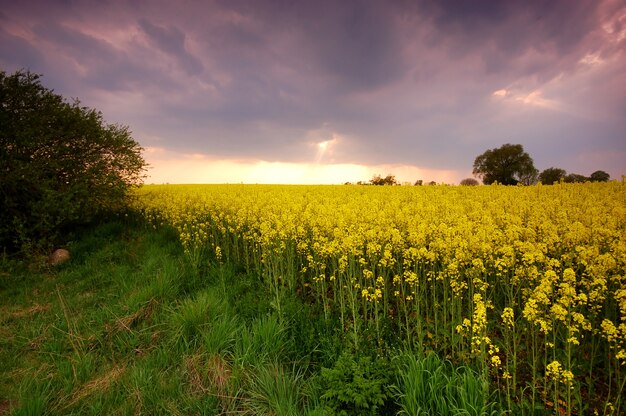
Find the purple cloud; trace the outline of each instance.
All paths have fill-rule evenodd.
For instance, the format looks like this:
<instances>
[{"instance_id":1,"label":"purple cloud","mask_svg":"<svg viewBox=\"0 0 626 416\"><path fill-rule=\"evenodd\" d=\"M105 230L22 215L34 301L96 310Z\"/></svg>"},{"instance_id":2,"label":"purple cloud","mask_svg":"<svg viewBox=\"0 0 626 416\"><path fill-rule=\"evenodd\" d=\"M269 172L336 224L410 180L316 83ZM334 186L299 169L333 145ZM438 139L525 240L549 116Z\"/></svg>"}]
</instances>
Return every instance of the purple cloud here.
<instances>
[{"instance_id":1,"label":"purple cloud","mask_svg":"<svg viewBox=\"0 0 626 416\"><path fill-rule=\"evenodd\" d=\"M187 51L185 45L185 34L177 28L173 26L165 27L153 24L148 20L144 18L138 20L139 25L152 41L155 43L156 47L164 52L173 56L178 59L181 66L186 70L189 75L197 75L202 72L203 66L199 59L198 59Z\"/></svg>"},{"instance_id":2,"label":"purple cloud","mask_svg":"<svg viewBox=\"0 0 626 416\"><path fill-rule=\"evenodd\" d=\"M599 168L617 177L626 171L626 117L626 6L619 1L479 1L469 3L431 0L388 2L369 1L339 2L328 0L316 2L221 0L185 3L83 2L10 2L2 0L0 39L0 65L9 72L24 67L45 75L43 81L65 96L81 98L88 105L101 109L107 118L130 125L142 144L188 153L204 153L223 158L260 159L279 162L308 162L315 158L313 142L338 137L333 143L333 160L337 163L378 164L410 164L426 168L457 170L461 176L469 176L475 155L506 142L523 143L540 169L555 166L586 175Z\"/></svg>"}]
</instances>

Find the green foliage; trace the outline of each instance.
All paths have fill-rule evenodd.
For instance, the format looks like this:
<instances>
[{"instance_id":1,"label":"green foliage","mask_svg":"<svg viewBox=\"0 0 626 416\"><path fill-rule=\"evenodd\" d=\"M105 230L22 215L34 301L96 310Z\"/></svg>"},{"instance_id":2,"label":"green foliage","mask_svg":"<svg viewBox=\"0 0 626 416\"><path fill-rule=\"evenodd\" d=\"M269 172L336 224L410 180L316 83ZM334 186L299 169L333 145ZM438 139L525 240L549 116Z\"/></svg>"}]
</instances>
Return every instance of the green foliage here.
<instances>
[{"instance_id":1,"label":"green foliage","mask_svg":"<svg viewBox=\"0 0 626 416\"><path fill-rule=\"evenodd\" d=\"M572 183L595 182L606 182L610 180L610 176L607 172L600 170L594 172L588 177L579 174L571 173L573 174L564 175L564 181L568 183Z\"/></svg>"},{"instance_id":2,"label":"green foliage","mask_svg":"<svg viewBox=\"0 0 626 416\"><path fill-rule=\"evenodd\" d=\"M219 280L219 284L223 289L224 295L237 314L244 320L252 320L260 316L267 314L271 309L271 298L265 294L262 280L255 276L244 274L236 274L232 265L221 265L210 271L217 276Z\"/></svg>"},{"instance_id":3,"label":"green foliage","mask_svg":"<svg viewBox=\"0 0 626 416\"><path fill-rule=\"evenodd\" d=\"M589 178L583 175L572 173L570 173L564 177L564 181L567 183L581 183L589 181Z\"/></svg>"},{"instance_id":4,"label":"green foliage","mask_svg":"<svg viewBox=\"0 0 626 416\"><path fill-rule=\"evenodd\" d=\"M127 127L118 125L104 124L101 112L80 105L79 100L69 104L60 96L41 85L38 75L22 71L9 75L0 70L0 207L0 247L7 249L23 249L30 245L52 244L71 226L89 221L104 213L124 207L128 189L141 181L145 163L141 155L141 147L133 140Z\"/></svg>"},{"instance_id":5,"label":"green foliage","mask_svg":"<svg viewBox=\"0 0 626 416\"><path fill-rule=\"evenodd\" d=\"M335 414L342 416L355 415L377 415L379 409L385 406L386 402L390 397L390 393L388 387L390 379L389 372L389 363L381 359L376 359L363 355L355 358L351 353L345 352L339 356L333 368L321 368L321 383L325 391L321 398L325 405L333 410Z\"/></svg>"},{"instance_id":6,"label":"green foliage","mask_svg":"<svg viewBox=\"0 0 626 416\"><path fill-rule=\"evenodd\" d=\"M484 184L491 184L496 182L506 185L515 185L519 183L526 185L533 184L536 180L538 171L534 166L533 159L524 150L522 145L518 144L504 144L499 148L491 149L476 157L473 167L473 174L481 178Z\"/></svg>"},{"instance_id":7,"label":"green foliage","mask_svg":"<svg viewBox=\"0 0 626 416\"><path fill-rule=\"evenodd\" d=\"M286 326L274 316L259 317L248 327L244 327L240 332L234 350L234 361L242 366L255 366L267 362L274 361L283 356L288 346L288 341L286 338Z\"/></svg>"},{"instance_id":8,"label":"green foliage","mask_svg":"<svg viewBox=\"0 0 626 416\"><path fill-rule=\"evenodd\" d=\"M559 182L566 177L566 171L559 168L552 167L542 171L539 175L539 180L542 184L547 185L551 185Z\"/></svg>"},{"instance_id":9,"label":"green foliage","mask_svg":"<svg viewBox=\"0 0 626 416\"><path fill-rule=\"evenodd\" d=\"M600 170L599 170L592 173L589 178L591 182L605 182L609 181L610 177L610 176L607 172Z\"/></svg>"},{"instance_id":10,"label":"green foliage","mask_svg":"<svg viewBox=\"0 0 626 416\"><path fill-rule=\"evenodd\" d=\"M298 416L303 414L303 396L304 378L302 372L295 368L291 371L287 371L277 363L275 362L257 368L251 378L249 389L249 397L244 401L244 405L250 414L258 415L279 416Z\"/></svg>"},{"instance_id":11,"label":"green foliage","mask_svg":"<svg viewBox=\"0 0 626 416\"><path fill-rule=\"evenodd\" d=\"M395 175L388 174L385 178L383 178L379 175L375 175L369 182L373 185L395 185L399 183L396 180Z\"/></svg>"},{"instance_id":12,"label":"green foliage","mask_svg":"<svg viewBox=\"0 0 626 416\"><path fill-rule=\"evenodd\" d=\"M319 367L333 365L342 348L343 335L338 330L340 323L338 319L324 319L323 305L316 303L306 303L296 297L285 297L283 312L283 318L287 324L288 337L297 341L292 343L292 349L288 358L293 361L299 361L308 360L315 363Z\"/></svg>"},{"instance_id":13,"label":"green foliage","mask_svg":"<svg viewBox=\"0 0 626 416\"><path fill-rule=\"evenodd\" d=\"M403 354L399 358L402 363L397 378L398 386L396 387L401 408L400 414L413 416L426 415L438 416L457 415L477 416L498 414L495 403L488 402L488 382L468 367L455 368L450 362L442 360L433 352L422 359L412 354Z\"/></svg>"},{"instance_id":14,"label":"green foliage","mask_svg":"<svg viewBox=\"0 0 626 416\"><path fill-rule=\"evenodd\" d=\"M228 314L223 314L216 317L208 328L203 333L204 348L211 353L222 353L232 351L239 333L241 329L240 324L236 316L231 316Z\"/></svg>"},{"instance_id":15,"label":"green foliage","mask_svg":"<svg viewBox=\"0 0 626 416\"><path fill-rule=\"evenodd\" d=\"M51 399L50 382L27 379L25 379L20 387L20 400L21 406L13 411L11 414L15 416L35 416L47 414L48 405Z\"/></svg>"},{"instance_id":16,"label":"green foliage","mask_svg":"<svg viewBox=\"0 0 626 416\"><path fill-rule=\"evenodd\" d=\"M195 344L197 340L202 333L204 328L211 325L212 321L218 316L222 314L225 309L223 301L215 291L203 291L193 298L184 300L176 310L172 314L169 319L171 323L173 332L177 340L182 341L186 344Z\"/></svg>"}]
</instances>

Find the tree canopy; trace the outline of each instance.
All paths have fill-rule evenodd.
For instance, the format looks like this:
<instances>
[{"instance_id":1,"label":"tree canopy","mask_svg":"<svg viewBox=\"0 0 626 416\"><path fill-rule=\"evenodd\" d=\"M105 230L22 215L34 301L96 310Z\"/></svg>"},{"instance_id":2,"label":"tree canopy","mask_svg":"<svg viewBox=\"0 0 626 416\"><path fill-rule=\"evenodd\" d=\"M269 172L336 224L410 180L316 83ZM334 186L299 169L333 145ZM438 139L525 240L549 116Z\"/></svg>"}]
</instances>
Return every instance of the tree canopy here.
<instances>
[{"instance_id":1,"label":"tree canopy","mask_svg":"<svg viewBox=\"0 0 626 416\"><path fill-rule=\"evenodd\" d=\"M589 178L591 182L605 182L609 181L610 177L610 176L607 172L600 170L599 170L592 173Z\"/></svg>"},{"instance_id":2,"label":"tree canopy","mask_svg":"<svg viewBox=\"0 0 626 416\"><path fill-rule=\"evenodd\" d=\"M476 179L472 178L466 178L462 180L461 179L460 185L465 186L475 186L479 185L479 183Z\"/></svg>"},{"instance_id":3,"label":"tree canopy","mask_svg":"<svg viewBox=\"0 0 626 416\"><path fill-rule=\"evenodd\" d=\"M610 176L607 172L600 170L593 172L589 177L579 174L573 173L567 174L565 170L563 169L551 167L551 168L546 169L540 173L539 178L542 184L549 185L560 182L562 180L567 183L596 182L605 182L609 180Z\"/></svg>"},{"instance_id":4,"label":"tree canopy","mask_svg":"<svg viewBox=\"0 0 626 416\"><path fill-rule=\"evenodd\" d=\"M44 240L50 242L60 235L64 229L74 224L87 222L100 214L123 206L130 186L141 183L146 164L141 155L142 147L132 138L128 127L115 124L105 124L101 112L82 106L78 100L70 103L41 84L39 75L22 70L10 75L0 70L0 204L3 208L0 214L0 247L19 248L27 243Z\"/></svg>"},{"instance_id":5,"label":"tree canopy","mask_svg":"<svg viewBox=\"0 0 626 416\"><path fill-rule=\"evenodd\" d=\"M536 182L538 172L534 165L533 159L524 150L522 145L518 144L505 144L500 147L488 150L475 158L473 169L473 174L482 179L484 184L491 184L495 182L506 185L515 185L519 183L529 185Z\"/></svg>"},{"instance_id":6,"label":"tree canopy","mask_svg":"<svg viewBox=\"0 0 626 416\"><path fill-rule=\"evenodd\" d=\"M375 175L369 182L373 185L394 185L398 184L394 175L389 174L384 178L379 175Z\"/></svg>"},{"instance_id":7,"label":"tree canopy","mask_svg":"<svg viewBox=\"0 0 626 416\"><path fill-rule=\"evenodd\" d=\"M583 175L574 173L569 173L571 174L567 174L564 178L565 183L579 183L586 182L590 179L589 178Z\"/></svg>"},{"instance_id":8,"label":"tree canopy","mask_svg":"<svg viewBox=\"0 0 626 416\"><path fill-rule=\"evenodd\" d=\"M559 183L563 179L566 177L567 172L563 169L552 167L547 169L546 169L539 174L539 180L542 184L547 185L551 185L555 183Z\"/></svg>"}]
</instances>

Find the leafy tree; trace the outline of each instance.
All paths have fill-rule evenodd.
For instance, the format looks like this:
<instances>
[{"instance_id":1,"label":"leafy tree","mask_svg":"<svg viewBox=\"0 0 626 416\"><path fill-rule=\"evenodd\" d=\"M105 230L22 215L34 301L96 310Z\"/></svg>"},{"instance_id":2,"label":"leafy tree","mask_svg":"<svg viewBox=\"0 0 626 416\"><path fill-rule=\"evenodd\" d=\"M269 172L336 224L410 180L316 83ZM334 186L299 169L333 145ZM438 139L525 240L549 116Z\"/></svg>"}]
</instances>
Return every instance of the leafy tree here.
<instances>
[{"instance_id":1,"label":"leafy tree","mask_svg":"<svg viewBox=\"0 0 626 416\"><path fill-rule=\"evenodd\" d=\"M475 186L479 185L479 183L476 179L472 178L464 178L460 183L460 185L465 186Z\"/></svg>"},{"instance_id":2,"label":"leafy tree","mask_svg":"<svg viewBox=\"0 0 626 416\"><path fill-rule=\"evenodd\" d=\"M505 144L499 148L491 149L486 151L475 159L473 169L473 174L482 179L484 184L490 184L497 182L506 185L515 185L519 183L526 185L530 185L536 181L538 171L534 166L533 159L524 150L522 145L518 144Z\"/></svg>"},{"instance_id":3,"label":"leafy tree","mask_svg":"<svg viewBox=\"0 0 626 416\"><path fill-rule=\"evenodd\" d=\"M551 185L555 183L559 183L561 179L565 178L566 174L565 170L558 168L553 167L546 169L539 174L539 180L542 184L547 185Z\"/></svg>"},{"instance_id":4,"label":"leafy tree","mask_svg":"<svg viewBox=\"0 0 626 416\"><path fill-rule=\"evenodd\" d=\"M142 148L132 138L127 126L104 124L101 112L80 105L79 100L69 103L40 83L40 76L26 71L18 71L10 76L0 70L0 206L0 246L10 250L23 248L30 243L51 244L74 224L85 223L104 213L124 206L129 188L141 182L146 164L141 155Z\"/></svg>"},{"instance_id":5,"label":"leafy tree","mask_svg":"<svg viewBox=\"0 0 626 416\"><path fill-rule=\"evenodd\" d=\"M394 175L393 175L388 174L385 178L383 178L379 175L375 175L369 182L373 185L395 185L398 183L397 182Z\"/></svg>"},{"instance_id":6,"label":"leafy tree","mask_svg":"<svg viewBox=\"0 0 626 416\"><path fill-rule=\"evenodd\" d=\"M592 182L605 182L609 181L610 177L610 175L604 171L600 170L599 170L592 173L589 178Z\"/></svg>"},{"instance_id":7,"label":"leafy tree","mask_svg":"<svg viewBox=\"0 0 626 416\"><path fill-rule=\"evenodd\" d=\"M564 177L564 181L567 183L580 183L585 182L589 180L589 178L583 175L572 173L569 174Z\"/></svg>"}]
</instances>

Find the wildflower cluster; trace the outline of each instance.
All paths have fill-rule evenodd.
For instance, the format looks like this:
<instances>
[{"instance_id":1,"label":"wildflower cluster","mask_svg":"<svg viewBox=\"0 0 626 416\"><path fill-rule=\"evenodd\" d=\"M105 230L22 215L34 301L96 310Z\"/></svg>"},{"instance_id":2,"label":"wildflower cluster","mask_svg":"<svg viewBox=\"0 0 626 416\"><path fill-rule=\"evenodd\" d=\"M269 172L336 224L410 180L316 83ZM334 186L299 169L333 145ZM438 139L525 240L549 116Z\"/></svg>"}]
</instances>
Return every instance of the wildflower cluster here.
<instances>
[{"instance_id":1,"label":"wildflower cluster","mask_svg":"<svg viewBox=\"0 0 626 416\"><path fill-rule=\"evenodd\" d=\"M550 363L546 366L546 376L550 379L567 384L570 384L574 378L574 376L572 372L568 370L563 370L561 363L555 360Z\"/></svg>"}]
</instances>

